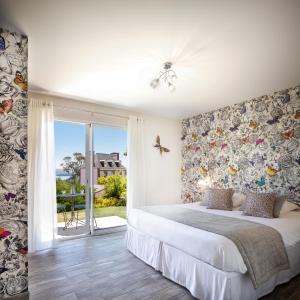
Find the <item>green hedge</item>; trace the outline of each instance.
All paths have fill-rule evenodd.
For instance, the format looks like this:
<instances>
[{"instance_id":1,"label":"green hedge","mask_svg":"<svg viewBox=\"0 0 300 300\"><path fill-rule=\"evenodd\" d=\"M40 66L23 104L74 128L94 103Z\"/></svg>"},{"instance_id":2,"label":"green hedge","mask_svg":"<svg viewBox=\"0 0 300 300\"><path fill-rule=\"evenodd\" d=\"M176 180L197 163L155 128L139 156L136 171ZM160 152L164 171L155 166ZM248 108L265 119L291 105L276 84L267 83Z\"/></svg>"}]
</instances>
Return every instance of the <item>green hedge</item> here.
<instances>
[{"instance_id":1,"label":"green hedge","mask_svg":"<svg viewBox=\"0 0 300 300\"><path fill-rule=\"evenodd\" d=\"M118 206L126 206L126 200L124 199L119 199L111 197L109 198L95 198L94 207L97 208L105 207Z\"/></svg>"}]
</instances>

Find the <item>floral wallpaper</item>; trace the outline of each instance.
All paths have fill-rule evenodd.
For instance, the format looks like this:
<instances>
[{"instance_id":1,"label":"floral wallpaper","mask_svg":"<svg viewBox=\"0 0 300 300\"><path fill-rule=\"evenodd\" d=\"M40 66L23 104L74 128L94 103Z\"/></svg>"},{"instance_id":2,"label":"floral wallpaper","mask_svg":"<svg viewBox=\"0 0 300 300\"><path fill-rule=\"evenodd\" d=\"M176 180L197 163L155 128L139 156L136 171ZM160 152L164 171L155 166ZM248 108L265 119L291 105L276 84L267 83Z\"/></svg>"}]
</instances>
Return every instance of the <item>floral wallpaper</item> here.
<instances>
[{"instance_id":1,"label":"floral wallpaper","mask_svg":"<svg viewBox=\"0 0 300 300\"><path fill-rule=\"evenodd\" d=\"M182 120L182 180L183 186L182 197L185 202L191 202L199 200L201 195L201 185L207 185L219 187L232 187L238 191L250 190L259 192L270 191L275 191L286 195L293 201L300 203L300 86L295 87L270 94L238 104Z\"/></svg>"},{"instance_id":2,"label":"floral wallpaper","mask_svg":"<svg viewBox=\"0 0 300 300\"><path fill-rule=\"evenodd\" d=\"M28 271L27 262L27 147L27 42L27 37L6 31L0 28L0 299L5 298L27 291L28 282L27 278Z\"/></svg>"}]
</instances>

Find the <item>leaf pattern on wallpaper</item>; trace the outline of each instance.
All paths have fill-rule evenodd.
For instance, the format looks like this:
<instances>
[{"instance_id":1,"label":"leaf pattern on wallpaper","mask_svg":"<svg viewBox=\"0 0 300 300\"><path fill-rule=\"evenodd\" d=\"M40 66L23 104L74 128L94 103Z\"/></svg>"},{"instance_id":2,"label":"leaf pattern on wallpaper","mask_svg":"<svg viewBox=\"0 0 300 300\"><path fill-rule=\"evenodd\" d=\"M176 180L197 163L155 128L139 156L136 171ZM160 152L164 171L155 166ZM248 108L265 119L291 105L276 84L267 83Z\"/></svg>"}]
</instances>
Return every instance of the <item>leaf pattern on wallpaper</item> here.
<instances>
[{"instance_id":1,"label":"leaf pattern on wallpaper","mask_svg":"<svg viewBox=\"0 0 300 300\"><path fill-rule=\"evenodd\" d=\"M27 100L27 38L23 36L0 29L0 298L4 298L15 295L27 290L28 281L27 276L28 272L27 267L27 154L27 109L28 105Z\"/></svg>"},{"instance_id":2,"label":"leaf pattern on wallpaper","mask_svg":"<svg viewBox=\"0 0 300 300\"><path fill-rule=\"evenodd\" d=\"M199 200L201 196L200 189L198 185L199 180L208 178L212 185L219 187L231 187L239 191L249 190L261 192L270 191L275 191L286 195L292 200L300 203L300 86L277 92L271 95L267 95L238 104L182 120L182 146L183 164L181 169L183 188L182 197L185 202L190 202Z\"/></svg>"}]
</instances>

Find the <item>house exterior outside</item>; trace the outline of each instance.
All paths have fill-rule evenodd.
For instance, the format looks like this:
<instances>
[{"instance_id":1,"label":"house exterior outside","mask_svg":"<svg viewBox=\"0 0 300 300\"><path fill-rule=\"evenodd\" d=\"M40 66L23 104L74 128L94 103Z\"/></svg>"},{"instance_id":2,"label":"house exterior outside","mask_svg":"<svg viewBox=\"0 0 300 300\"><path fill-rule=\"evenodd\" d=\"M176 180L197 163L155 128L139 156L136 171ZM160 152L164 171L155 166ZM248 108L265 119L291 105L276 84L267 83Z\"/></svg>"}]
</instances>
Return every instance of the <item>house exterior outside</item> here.
<instances>
[{"instance_id":1,"label":"house exterior outside","mask_svg":"<svg viewBox=\"0 0 300 300\"><path fill-rule=\"evenodd\" d=\"M122 164L119 153L115 152L109 154L103 153L95 153L94 156L93 179L95 185L97 182L98 177L103 177L115 175L121 175L126 176L126 169ZM85 167L82 167L80 174L80 180L81 184L85 184L86 182L86 176L85 178L86 171Z\"/></svg>"}]
</instances>

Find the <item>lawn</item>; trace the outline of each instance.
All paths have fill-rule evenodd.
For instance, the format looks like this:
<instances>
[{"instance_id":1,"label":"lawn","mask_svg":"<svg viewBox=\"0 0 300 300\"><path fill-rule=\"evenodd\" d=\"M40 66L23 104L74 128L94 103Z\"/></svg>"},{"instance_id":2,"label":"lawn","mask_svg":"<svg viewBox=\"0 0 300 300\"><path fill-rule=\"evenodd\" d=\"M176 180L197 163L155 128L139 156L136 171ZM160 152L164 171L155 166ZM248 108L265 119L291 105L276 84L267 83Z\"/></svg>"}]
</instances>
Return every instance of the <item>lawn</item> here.
<instances>
[{"instance_id":1,"label":"lawn","mask_svg":"<svg viewBox=\"0 0 300 300\"><path fill-rule=\"evenodd\" d=\"M95 208L94 211L95 218L111 216L118 216L122 218L126 219L126 207L124 206L117 206L115 207L111 207ZM82 210L78 210L78 214L80 220L86 219L85 218L85 211L84 209ZM57 222L64 222L63 213L58 213L57 216ZM71 212L67 212L67 216L68 220L70 218ZM76 213L77 215L77 212L75 212Z\"/></svg>"}]
</instances>

